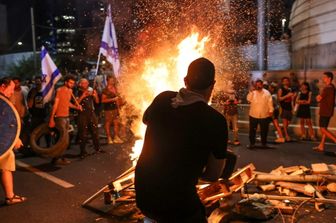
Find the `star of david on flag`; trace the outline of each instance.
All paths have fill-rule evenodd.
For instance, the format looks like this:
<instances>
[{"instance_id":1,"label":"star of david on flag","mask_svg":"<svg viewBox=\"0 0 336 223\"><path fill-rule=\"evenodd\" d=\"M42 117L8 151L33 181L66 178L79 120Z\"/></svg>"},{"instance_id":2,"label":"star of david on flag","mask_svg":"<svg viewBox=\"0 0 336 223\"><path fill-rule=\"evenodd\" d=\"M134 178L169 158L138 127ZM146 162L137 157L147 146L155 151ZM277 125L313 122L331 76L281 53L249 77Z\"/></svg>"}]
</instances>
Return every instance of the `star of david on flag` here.
<instances>
[{"instance_id":1,"label":"star of david on flag","mask_svg":"<svg viewBox=\"0 0 336 223\"><path fill-rule=\"evenodd\" d=\"M50 101L53 95L54 89L57 82L62 76L60 72L54 63L44 46L42 46L41 54L41 58L42 80L42 88L43 102L44 104Z\"/></svg>"}]
</instances>

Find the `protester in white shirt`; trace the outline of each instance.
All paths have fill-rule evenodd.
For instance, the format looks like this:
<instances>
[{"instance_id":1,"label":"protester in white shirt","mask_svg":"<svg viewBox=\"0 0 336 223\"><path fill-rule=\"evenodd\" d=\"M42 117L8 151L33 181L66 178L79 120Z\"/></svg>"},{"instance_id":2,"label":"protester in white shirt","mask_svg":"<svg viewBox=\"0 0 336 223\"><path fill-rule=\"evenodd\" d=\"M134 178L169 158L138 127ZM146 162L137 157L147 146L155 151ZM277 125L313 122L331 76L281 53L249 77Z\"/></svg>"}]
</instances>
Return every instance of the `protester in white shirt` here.
<instances>
[{"instance_id":1,"label":"protester in white shirt","mask_svg":"<svg viewBox=\"0 0 336 223\"><path fill-rule=\"evenodd\" d=\"M249 135L250 145L247 147L251 149L255 147L256 137L256 132L259 123L260 127L261 142L264 147L267 147L267 137L269 125L271 119L270 118L272 115L274 110L272 101L272 97L269 91L263 88L263 83L260 79L255 82L255 88L249 92L247 96L247 100L250 104L249 118L250 126L249 131Z\"/></svg>"}]
</instances>

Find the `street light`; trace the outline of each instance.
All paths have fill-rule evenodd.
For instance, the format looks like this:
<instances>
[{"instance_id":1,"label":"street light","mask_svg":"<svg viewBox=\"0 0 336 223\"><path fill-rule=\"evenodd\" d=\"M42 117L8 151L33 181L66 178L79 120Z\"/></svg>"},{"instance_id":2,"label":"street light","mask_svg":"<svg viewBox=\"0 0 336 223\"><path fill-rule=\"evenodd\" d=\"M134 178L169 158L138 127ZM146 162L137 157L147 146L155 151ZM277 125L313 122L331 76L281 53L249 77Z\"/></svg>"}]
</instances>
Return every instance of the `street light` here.
<instances>
[{"instance_id":1,"label":"street light","mask_svg":"<svg viewBox=\"0 0 336 223\"><path fill-rule=\"evenodd\" d=\"M282 34L284 34L285 29L285 25L287 20L285 18L281 20L282 22Z\"/></svg>"},{"instance_id":2,"label":"street light","mask_svg":"<svg viewBox=\"0 0 336 223\"><path fill-rule=\"evenodd\" d=\"M24 44L20 41L16 44L20 46Z\"/></svg>"}]
</instances>

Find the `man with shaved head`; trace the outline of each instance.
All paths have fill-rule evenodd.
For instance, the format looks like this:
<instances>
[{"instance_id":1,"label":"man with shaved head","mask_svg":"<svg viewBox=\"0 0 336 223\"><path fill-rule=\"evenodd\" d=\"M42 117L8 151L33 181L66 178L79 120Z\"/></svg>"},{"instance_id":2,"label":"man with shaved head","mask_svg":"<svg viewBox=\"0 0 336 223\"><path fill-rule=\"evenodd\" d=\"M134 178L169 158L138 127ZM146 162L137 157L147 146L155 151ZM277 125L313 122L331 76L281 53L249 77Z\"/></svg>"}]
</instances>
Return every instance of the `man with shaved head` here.
<instances>
[{"instance_id":1,"label":"man with shaved head","mask_svg":"<svg viewBox=\"0 0 336 223\"><path fill-rule=\"evenodd\" d=\"M86 78L81 78L78 84L79 88L78 95L78 101L82 108L82 109L78 114L78 132L80 147L80 157L81 159L85 158L88 154L86 150L87 136L88 130L92 137L94 148L97 152L103 152L100 147L99 143L98 128L98 121L95 112L94 107L94 103L99 103L98 93L89 86L89 82Z\"/></svg>"},{"instance_id":2,"label":"man with shaved head","mask_svg":"<svg viewBox=\"0 0 336 223\"><path fill-rule=\"evenodd\" d=\"M227 159L227 145L228 135L227 124L224 116L208 105L215 82L215 68L213 63L205 58L199 58L192 62L189 66L185 81L186 88L182 88L179 92L165 91L158 95L144 113L143 121L147 126L143 149L138 161L135 172L135 184L137 205L146 217L160 223L171 222L197 223L207 222L204 208L197 194L196 186L211 154L218 159Z\"/></svg>"},{"instance_id":3,"label":"man with shaved head","mask_svg":"<svg viewBox=\"0 0 336 223\"><path fill-rule=\"evenodd\" d=\"M94 108L94 103L99 103L98 93L89 86L89 82L86 78L79 79L78 88L79 86L78 93L78 103L82 106L82 110L78 112L78 130L80 153L80 157L81 159L85 158L88 154L85 147L86 147L87 137L88 132L90 132L92 139L94 148L96 152L104 152L100 147L99 143L98 126L98 120Z\"/></svg>"}]
</instances>

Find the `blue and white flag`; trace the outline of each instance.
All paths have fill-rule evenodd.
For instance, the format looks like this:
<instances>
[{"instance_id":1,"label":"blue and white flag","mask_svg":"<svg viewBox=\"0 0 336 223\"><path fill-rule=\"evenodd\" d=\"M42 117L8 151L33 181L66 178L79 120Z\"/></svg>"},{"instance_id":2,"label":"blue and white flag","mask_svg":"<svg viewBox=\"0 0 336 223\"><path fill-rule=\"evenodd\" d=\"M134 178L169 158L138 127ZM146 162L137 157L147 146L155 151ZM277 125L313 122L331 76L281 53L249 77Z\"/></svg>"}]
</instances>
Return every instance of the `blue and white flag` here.
<instances>
[{"instance_id":1,"label":"blue and white flag","mask_svg":"<svg viewBox=\"0 0 336 223\"><path fill-rule=\"evenodd\" d=\"M100 48L100 53L104 55L105 56L107 61L108 61L112 64L115 76L119 76L120 72L120 64L119 55L116 36L115 27L112 20L111 9L111 5L108 6L108 11L105 23L102 40Z\"/></svg>"},{"instance_id":2,"label":"blue and white flag","mask_svg":"<svg viewBox=\"0 0 336 223\"><path fill-rule=\"evenodd\" d=\"M55 85L57 82L62 76L60 72L54 63L44 46L42 46L41 55L41 59L42 79L42 88L43 102L44 104L50 101L51 101L53 94Z\"/></svg>"}]
</instances>

